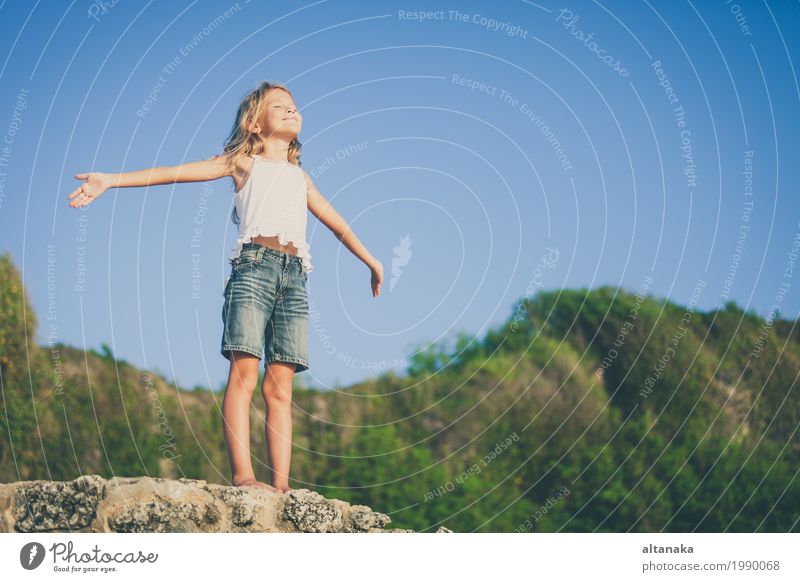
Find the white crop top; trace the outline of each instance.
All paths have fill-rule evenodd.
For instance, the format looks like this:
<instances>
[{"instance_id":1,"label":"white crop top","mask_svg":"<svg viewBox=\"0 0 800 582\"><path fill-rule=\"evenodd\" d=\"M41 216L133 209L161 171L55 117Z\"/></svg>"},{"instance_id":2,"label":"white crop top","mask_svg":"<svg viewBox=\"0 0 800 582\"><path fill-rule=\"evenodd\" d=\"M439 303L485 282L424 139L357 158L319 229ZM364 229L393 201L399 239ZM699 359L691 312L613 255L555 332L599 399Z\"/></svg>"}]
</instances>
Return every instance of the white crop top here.
<instances>
[{"instance_id":1,"label":"white crop top","mask_svg":"<svg viewBox=\"0 0 800 582\"><path fill-rule=\"evenodd\" d=\"M245 183L239 191L235 193L235 211L239 218L239 236L228 260L233 261L240 254L243 244L255 236L277 236L281 246L291 242L297 250L297 256L302 259L303 266L308 273L312 271L310 247L306 241L307 205L307 187L303 171L299 166L283 161L269 159L250 153L254 160L251 171Z\"/></svg>"}]
</instances>

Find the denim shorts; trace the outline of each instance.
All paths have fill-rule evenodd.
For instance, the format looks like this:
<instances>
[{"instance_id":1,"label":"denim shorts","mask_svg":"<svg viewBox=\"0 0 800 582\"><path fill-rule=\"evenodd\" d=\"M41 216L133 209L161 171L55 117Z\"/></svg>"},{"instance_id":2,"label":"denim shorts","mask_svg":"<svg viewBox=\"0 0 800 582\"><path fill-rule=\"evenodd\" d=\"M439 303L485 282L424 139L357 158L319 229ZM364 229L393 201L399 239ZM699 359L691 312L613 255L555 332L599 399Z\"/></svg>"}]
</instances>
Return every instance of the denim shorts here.
<instances>
[{"instance_id":1,"label":"denim shorts","mask_svg":"<svg viewBox=\"0 0 800 582\"><path fill-rule=\"evenodd\" d=\"M245 242L239 255L231 263L231 273L225 285L222 318L224 326L221 345L221 353L226 359L231 360L230 350L242 351L261 357L265 354L264 369L271 363L277 361L297 364L295 373L308 370L308 301L306 288L308 275L302 264L302 259L294 255L252 242Z\"/></svg>"}]
</instances>

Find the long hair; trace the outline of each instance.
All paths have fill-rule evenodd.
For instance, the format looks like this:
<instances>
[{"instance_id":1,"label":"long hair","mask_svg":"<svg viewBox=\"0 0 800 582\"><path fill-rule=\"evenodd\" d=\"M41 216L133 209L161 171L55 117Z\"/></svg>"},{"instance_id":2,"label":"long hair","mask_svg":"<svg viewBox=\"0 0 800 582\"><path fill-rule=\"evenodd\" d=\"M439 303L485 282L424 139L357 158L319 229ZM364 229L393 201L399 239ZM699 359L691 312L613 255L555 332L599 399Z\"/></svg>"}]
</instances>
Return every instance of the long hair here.
<instances>
[{"instance_id":1,"label":"long hair","mask_svg":"<svg viewBox=\"0 0 800 582\"><path fill-rule=\"evenodd\" d=\"M257 121L262 110L266 95L271 89L280 89L285 91L293 97L288 88L280 83L271 83L267 81L262 81L259 86L246 94L240 103L232 129L224 144L223 154L232 159L242 155L260 155L263 149L259 137L247 128ZM290 142L288 152L288 162L301 167L300 156L302 145L296 137ZM234 205L231 216L232 221L238 225L240 221Z\"/></svg>"}]
</instances>

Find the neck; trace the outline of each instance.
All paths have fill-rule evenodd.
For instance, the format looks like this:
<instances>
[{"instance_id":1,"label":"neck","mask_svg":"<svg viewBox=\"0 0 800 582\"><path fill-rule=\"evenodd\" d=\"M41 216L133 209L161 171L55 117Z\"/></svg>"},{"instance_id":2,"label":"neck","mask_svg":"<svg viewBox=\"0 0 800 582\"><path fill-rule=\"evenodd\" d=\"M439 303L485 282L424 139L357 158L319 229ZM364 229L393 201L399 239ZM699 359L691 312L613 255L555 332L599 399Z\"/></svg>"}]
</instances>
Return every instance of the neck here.
<instances>
[{"instance_id":1,"label":"neck","mask_svg":"<svg viewBox=\"0 0 800 582\"><path fill-rule=\"evenodd\" d=\"M288 161L289 146L292 140L273 136L272 138L267 139L262 142L262 156L279 160Z\"/></svg>"}]
</instances>

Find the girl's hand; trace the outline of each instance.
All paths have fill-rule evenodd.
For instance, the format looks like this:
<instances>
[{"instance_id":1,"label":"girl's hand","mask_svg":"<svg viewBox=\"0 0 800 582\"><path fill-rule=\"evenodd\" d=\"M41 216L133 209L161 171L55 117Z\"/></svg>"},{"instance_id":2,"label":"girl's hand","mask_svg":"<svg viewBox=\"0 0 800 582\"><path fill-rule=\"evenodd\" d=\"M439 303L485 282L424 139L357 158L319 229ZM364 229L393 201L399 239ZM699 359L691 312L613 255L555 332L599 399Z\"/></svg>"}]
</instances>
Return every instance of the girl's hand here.
<instances>
[{"instance_id":1,"label":"girl's hand","mask_svg":"<svg viewBox=\"0 0 800 582\"><path fill-rule=\"evenodd\" d=\"M74 175L76 179L85 179L86 182L74 190L67 198L72 201L69 205L74 208L80 207L84 207L103 194L110 187L110 182L106 174L99 172L92 172Z\"/></svg>"},{"instance_id":2,"label":"girl's hand","mask_svg":"<svg viewBox=\"0 0 800 582\"><path fill-rule=\"evenodd\" d=\"M383 268L381 262L376 262L375 266L371 268L371 284L373 295L373 297L377 297L379 295L381 286L383 279Z\"/></svg>"}]
</instances>

